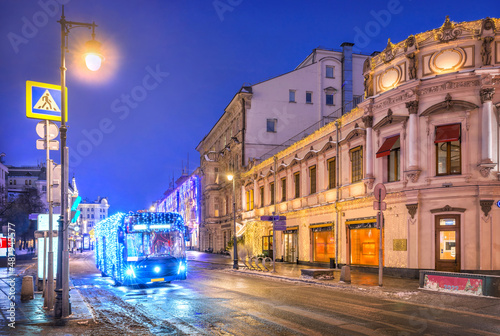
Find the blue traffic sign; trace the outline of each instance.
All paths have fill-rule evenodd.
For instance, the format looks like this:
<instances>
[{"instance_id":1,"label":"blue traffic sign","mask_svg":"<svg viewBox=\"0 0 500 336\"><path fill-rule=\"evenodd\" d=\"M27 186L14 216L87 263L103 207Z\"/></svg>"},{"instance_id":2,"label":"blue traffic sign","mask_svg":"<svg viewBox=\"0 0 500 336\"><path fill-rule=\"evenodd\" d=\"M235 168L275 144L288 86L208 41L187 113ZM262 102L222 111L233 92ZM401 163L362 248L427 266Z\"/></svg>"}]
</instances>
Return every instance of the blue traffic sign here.
<instances>
[{"instance_id":1,"label":"blue traffic sign","mask_svg":"<svg viewBox=\"0 0 500 336\"><path fill-rule=\"evenodd\" d=\"M286 220L286 216L261 216L260 220L263 221L273 221L282 220Z\"/></svg>"},{"instance_id":2,"label":"blue traffic sign","mask_svg":"<svg viewBox=\"0 0 500 336\"><path fill-rule=\"evenodd\" d=\"M61 121L62 102L61 99L61 87L57 85L30 81L26 81L26 116L29 118L58 121ZM66 98L65 119L67 122L67 89L66 92Z\"/></svg>"},{"instance_id":3,"label":"blue traffic sign","mask_svg":"<svg viewBox=\"0 0 500 336\"><path fill-rule=\"evenodd\" d=\"M497 205L500 209L500 199L497 203Z\"/></svg>"}]
</instances>

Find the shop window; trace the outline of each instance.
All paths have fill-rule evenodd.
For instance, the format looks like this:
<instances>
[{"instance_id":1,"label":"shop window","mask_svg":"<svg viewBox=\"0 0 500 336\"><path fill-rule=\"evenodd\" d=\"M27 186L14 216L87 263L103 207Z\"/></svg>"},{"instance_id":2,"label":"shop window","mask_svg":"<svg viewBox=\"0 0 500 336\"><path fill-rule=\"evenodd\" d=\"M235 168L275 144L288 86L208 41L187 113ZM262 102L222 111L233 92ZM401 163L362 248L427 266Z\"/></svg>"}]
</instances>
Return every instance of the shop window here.
<instances>
[{"instance_id":1,"label":"shop window","mask_svg":"<svg viewBox=\"0 0 500 336\"><path fill-rule=\"evenodd\" d=\"M298 172L294 174L294 186L295 192L294 194L295 198L299 198L300 196L300 172Z\"/></svg>"},{"instance_id":2,"label":"shop window","mask_svg":"<svg viewBox=\"0 0 500 336\"><path fill-rule=\"evenodd\" d=\"M361 228L359 229L350 229L351 260L351 264L358 265L369 265L373 266L378 265L379 237L379 230L375 228Z\"/></svg>"},{"instance_id":3,"label":"shop window","mask_svg":"<svg viewBox=\"0 0 500 336\"><path fill-rule=\"evenodd\" d=\"M282 178L281 181L281 194L282 192L281 202L285 202L286 200L286 178Z\"/></svg>"},{"instance_id":4,"label":"shop window","mask_svg":"<svg viewBox=\"0 0 500 336\"><path fill-rule=\"evenodd\" d=\"M331 158L333 159L328 160L327 165L328 163L328 188L331 189L336 187L336 158Z\"/></svg>"},{"instance_id":5,"label":"shop window","mask_svg":"<svg viewBox=\"0 0 500 336\"><path fill-rule=\"evenodd\" d=\"M310 183L310 194L312 194L316 193L316 166L311 166L313 167L309 167Z\"/></svg>"},{"instance_id":6,"label":"shop window","mask_svg":"<svg viewBox=\"0 0 500 336\"><path fill-rule=\"evenodd\" d=\"M452 124L454 125L437 126L435 132L436 158L436 175L448 175L461 174L461 153L460 124Z\"/></svg>"},{"instance_id":7,"label":"shop window","mask_svg":"<svg viewBox=\"0 0 500 336\"><path fill-rule=\"evenodd\" d=\"M333 232L329 226L328 230L325 230L317 232L313 232L313 238L314 262L330 262L330 258L335 258L335 242Z\"/></svg>"},{"instance_id":8,"label":"shop window","mask_svg":"<svg viewBox=\"0 0 500 336\"><path fill-rule=\"evenodd\" d=\"M362 155L362 148L363 147L359 146L350 150L351 166L351 182L353 183L361 181L363 176L363 169L362 164L363 166Z\"/></svg>"}]
</instances>

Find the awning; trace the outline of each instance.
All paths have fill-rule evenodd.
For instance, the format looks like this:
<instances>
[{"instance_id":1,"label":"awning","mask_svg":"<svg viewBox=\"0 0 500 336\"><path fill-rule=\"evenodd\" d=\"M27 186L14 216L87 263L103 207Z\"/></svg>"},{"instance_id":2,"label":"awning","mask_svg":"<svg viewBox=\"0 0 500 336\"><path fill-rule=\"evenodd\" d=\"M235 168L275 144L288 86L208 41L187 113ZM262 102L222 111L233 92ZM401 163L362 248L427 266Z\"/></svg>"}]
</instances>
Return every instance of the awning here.
<instances>
[{"instance_id":1,"label":"awning","mask_svg":"<svg viewBox=\"0 0 500 336\"><path fill-rule=\"evenodd\" d=\"M297 226L290 226L289 228L288 226L284 232L286 234L290 234L297 233L299 227Z\"/></svg>"},{"instance_id":2,"label":"awning","mask_svg":"<svg viewBox=\"0 0 500 336\"><path fill-rule=\"evenodd\" d=\"M332 231L333 229L333 223L331 222L327 223L323 223L311 224L309 227L312 231L313 232Z\"/></svg>"},{"instance_id":3,"label":"awning","mask_svg":"<svg viewBox=\"0 0 500 336\"><path fill-rule=\"evenodd\" d=\"M460 139L460 128L461 124L455 124L451 125L437 126L436 131L435 143L447 142L456 141Z\"/></svg>"},{"instance_id":4,"label":"awning","mask_svg":"<svg viewBox=\"0 0 500 336\"><path fill-rule=\"evenodd\" d=\"M400 135L398 135L386 139L376 154L377 159L378 158L386 156L388 156L396 143L400 137Z\"/></svg>"},{"instance_id":5,"label":"awning","mask_svg":"<svg viewBox=\"0 0 500 336\"><path fill-rule=\"evenodd\" d=\"M364 217L366 218L361 218L349 219L345 221L345 224L348 225L348 228L351 229L375 228L377 220L376 217Z\"/></svg>"}]
</instances>

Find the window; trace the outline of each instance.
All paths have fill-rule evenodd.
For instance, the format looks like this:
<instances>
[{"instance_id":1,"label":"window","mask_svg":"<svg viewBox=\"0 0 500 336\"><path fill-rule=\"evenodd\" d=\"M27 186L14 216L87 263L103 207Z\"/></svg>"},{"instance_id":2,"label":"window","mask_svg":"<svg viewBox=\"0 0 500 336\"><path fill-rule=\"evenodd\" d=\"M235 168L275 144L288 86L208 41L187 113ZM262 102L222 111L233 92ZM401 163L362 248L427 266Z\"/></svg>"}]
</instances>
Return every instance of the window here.
<instances>
[{"instance_id":1,"label":"window","mask_svg":"<svg viewBox=\"0 0 500 336\"><path fill-rule=\"evenodd\" d=\"M215 198L214 203L214 215L215 217L219 217L219 209L220 205L219 198Z\"/></svg>"},{"instance_id":2,"label":"window","mask_svg":"<svg viewBox=\"0 0 500 336\"><path fill-rule=\"evenodd\" d=\"M281 190L282 194L281 201L282 202L286 201L286 188L287 190L286 185L286 178L282 178L281 181L281 188L282 186Z\"/></svg>"},{"instance_id":3,"label":"window","mask_svg":"<svg viewBox=\"0 0 500 336\"><path fill-rule=\"evenodd\" d=\"M42 191L46 192L44 191L46 191L46 186L42 186Z\"/></svg>"},{"instance_id":4,"label":"window","mask_svg":"<svg viewBox=\"0 0 500 336\"><path fill-rule=\"evenodd\" d=\"M309 168L310 182L310 194L312 194L316 193L316 166L313 166Z\"/></svg>"},{"instance_id":5,"label":"window","mask_svg":"<svg viewBox=\"0 0 500 336\"><path fill-rule=\"evenodd\" d=\"M326 77L329 78L334 78L334 67L332 66L326 66Z\"/></svg>"},{"instance_id":6,"label":"window","mask_svg":"<svg viewBox=\"0 0 500 336\"><path fill-rule=\"evenodd\" d=\"M438 126L435 131L436 159L436 175L446 175L461 174L461 151L460 130L461 124L454 124L452 125Z\"/></svg>"},{"instance_id":7,"label":"window","mask_svg":"<svg viewBox=\"0 0 500 336\"><path fill-rule=\"evenodd\" d=\"M274 182L271 182L270 185L270 194L271 204L275 204L275 190L274 186L275 186Z\"/></svg>"},{"instance_id":8,"label":"window","mask_svg":"<svg viewBox=\"0 0 500 336\"><path fill-rule=\"evenodd\" d=\"M351 182L353 183L361 181L363 176L362 157L362 148L363 147L359 146L350 150L351 162Z\"/></svg>"},{"instance_id":9,"label":"window","mask_svg":"<svg viewBox=\"0 0 500 336\"><path fill-rule=\"evenodd\" d=\"M17 180L14 180L14 185L18 184L17 183Z\"/></svg>"},{"instance_id":10,"label":"window","mask_svg":"<svg viewBox=\"0 0 500 336\"><path fill-rule=\"evenodd\" d=\"M296 91L294 90L289 90L289 102L296 102L295 97L295 95Z\"/></svg>"},{"instance_id":11,"label":"window","mask_svg":"<svg viewBox=\"0 0 500 336\"><path fill-rule=\"evenodd\" d=\"M311 105L312 101L312 95L313 93L309 91L307 91L306 94L306 103L310 103Z\"/></svg>"},{"instance_id":12,"label":"window","mask_svg":"<svg viewBox=\"0 0 500 336\"><path fill-rule=\"evenodd\" d=\"M331 158L333 159L328 160L327 164L328 166L328 188L331 189L336 187L336 158Z\"/></svg>"},{"instance_id":13,"label":"window","mask_svg":"<svg viewBox=\"0 0 500 336\"><path fill-rule=\"evenodd\" d=\"M299 198L300 196L300 172L298 172L294 174L294 182L295 194L295 198Z\"/></svg>"},{"instance_id":14,"label":"window","mask_svg":"<svg viewBox=\"0 0 500 336\"><path fill-rule=\"evenodd\" d=\"M334 95L332 94L328 94L327 92L326 97L326 105L334 105Z\"/></svg>"},{"instance_id":15,"label":"window","mask_svg":"<svg viewBox=\"0 0 500 336\"><path fill-rule=\"evenodd\" d=\"M32 185L32 181L30 179L29 181L29 185Z\"/></svg>"},{"instance_id":16,"label":"window","mask_svg":"<svg viewBox=\"0 0 500 336\"><path fill-rule=\"evenodd\" d=\"M264 207L264 188L262 185L260 188L260 203L261 207Z\"/></svg>"},{"instance_id":17,"label":"window","mask_svg":"<svg viewBox=\"0 0 500 336\"><path fill-rule=\"evenodd\" d=\"M255 190L251 189L247 191L246 192L246 201L247 211L255 209L254 208L254 191Z\"/></svg>"},{"instance_id":18,"label":"window","mask_svg":"<svg viewBox=\"0 0 500 336\"><path fill-rule=\"evenodd\" d=\"M254 208L254 189L251 189L250 192L250 210L253 210Z\"/></svg>"},{"instance_id":19,"label":"window","mask_svg":"<svg viewBox=\"0 0 500 336\"><path fill-rule=\"evenodd\" d=\"M13 184L13 180L10 180L9 183L9 185L12 185Z\"/></svg>"},{"instance_id":20,"label":"window","mask_svg":"<svg viewBox=\"0 0 500 336\"><path fill-rule=\"evenodd\" d=\"M28 180L25 180L25 185L28 185Z\"/></svg>"},{"instance_id":21,"label":"window","mask_svg":"<svg viewBox=\"0 0 500 336\"><path fill-rule=\"evenodd\" d=\"M277 119L267 119L267 132L271 132L276 133L277 131Z\"/></svg>"},{"instance_id":22,"label":"window","mask_svg":"<svg viewBox=\"0 0 500 336\"><path fill-rule=\"evenodd\" d=\"M400 163L400 136L398 135L386 139L376 154L376 158L387 156L387 181L390 182L399 181L400 179L399 171Z\"/></svg>"}]
</instances>

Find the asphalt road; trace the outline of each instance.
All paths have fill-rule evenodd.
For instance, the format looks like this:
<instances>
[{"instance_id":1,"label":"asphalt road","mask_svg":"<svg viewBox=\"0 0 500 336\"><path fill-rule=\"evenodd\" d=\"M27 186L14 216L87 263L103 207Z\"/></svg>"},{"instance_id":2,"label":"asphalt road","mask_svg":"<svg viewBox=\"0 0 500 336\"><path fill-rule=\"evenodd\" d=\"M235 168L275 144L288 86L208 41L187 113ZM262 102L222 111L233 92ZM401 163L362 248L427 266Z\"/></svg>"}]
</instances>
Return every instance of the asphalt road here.
<instances>
[{"instance_id":1,"label":"asphalt road","mask_svg":"<svg viewBox=\"0 0 500 336\"><path fill-rule=\"evenodd\" d=\"M230 270L227 266L191 261L187 280L146 287L115 287L110 279L101 277L90 254L72 256L71 271L73 282L95 314L95 322L87 325L59 327L47 326L33 326L28 332L49 335L233 335L471 335L500 335L500 300L489 298L465 298L455 295L437 295L433 293L410 292L388 297L381 294L366 293L359 289L346 290L250 275Z\"/></svg>"}]
</instances>

